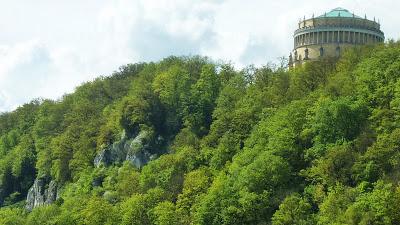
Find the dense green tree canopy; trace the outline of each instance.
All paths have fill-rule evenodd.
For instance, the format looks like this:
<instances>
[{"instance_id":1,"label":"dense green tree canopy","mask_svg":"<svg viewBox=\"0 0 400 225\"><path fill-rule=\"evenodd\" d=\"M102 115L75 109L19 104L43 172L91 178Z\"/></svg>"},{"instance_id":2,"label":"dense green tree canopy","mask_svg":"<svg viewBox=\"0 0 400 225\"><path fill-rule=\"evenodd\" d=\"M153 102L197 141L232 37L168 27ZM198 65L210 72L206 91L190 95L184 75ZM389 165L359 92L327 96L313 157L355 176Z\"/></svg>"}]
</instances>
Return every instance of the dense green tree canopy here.
<instances>
[{"instance_id":1,"label":"dense green tree canopy","mask_svg":"<svg viewBox=\"0 0 400 225\"><path fill-rule=\"evenodd\" d=\"M400 42L389 42L378 46L356 47L345 52L339 60L330 59L307 63L303 66L292 69L271 65L259 67L249 66L239 70L229 64L217 63L202 57L169 57L158 62L129 64L107 77L101 77L81 85L74 92L56 100L37 99L11 112L0 114L0 224L156 224L160 225L195 224L274 224L278 225L345 224L400 224ZM37 178L58 183L58 196L55 202L27 211L24 206L27 193ZM131 160L118 160L106 150L129 145L135 151L127 153ZM99 156L112 158L114 162L98 165L93 163ZM148 157L149 161L138 167L136 163L140 157Z\"/></svg>"}]
</instances>

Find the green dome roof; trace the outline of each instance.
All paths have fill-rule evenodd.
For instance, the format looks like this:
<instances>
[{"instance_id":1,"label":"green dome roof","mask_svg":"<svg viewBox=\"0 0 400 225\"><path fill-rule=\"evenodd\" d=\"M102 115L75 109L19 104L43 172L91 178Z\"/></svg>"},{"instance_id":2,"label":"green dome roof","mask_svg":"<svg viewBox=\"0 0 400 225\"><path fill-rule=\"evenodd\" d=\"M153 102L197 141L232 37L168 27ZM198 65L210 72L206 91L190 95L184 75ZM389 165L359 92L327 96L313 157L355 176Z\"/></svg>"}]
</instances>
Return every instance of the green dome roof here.
<instances>
[{"instance_id":1,"label":"green dome roof","mask_svg":"<svg viewBox=\"0 0 400 225\"><path fill-rule=\"evenodd\" d=\"M319 16L319 18L324 17L349 17L362 18L358 16L357 16L352 13L351 13L346 9L338 7L339 8L336 8L327 13L323 14L324 15Z\"/></svg>"}]
</instances>

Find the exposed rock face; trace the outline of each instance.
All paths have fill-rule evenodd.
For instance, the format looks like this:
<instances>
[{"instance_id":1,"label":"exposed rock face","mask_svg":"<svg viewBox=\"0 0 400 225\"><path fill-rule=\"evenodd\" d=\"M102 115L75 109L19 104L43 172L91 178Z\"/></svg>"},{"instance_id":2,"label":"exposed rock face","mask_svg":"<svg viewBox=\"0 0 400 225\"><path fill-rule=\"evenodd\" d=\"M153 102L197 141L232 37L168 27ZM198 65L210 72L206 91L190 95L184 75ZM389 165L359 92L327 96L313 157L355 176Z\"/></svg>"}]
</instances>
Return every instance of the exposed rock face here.
<instances>
[{"instance_id":1,"label":"exposed rock face","mask_svg":"<svg viewBox=\"0 0 400 225\"><path fill-rule=\"evenodd\" d=\"M104 178L102 175L101 177L97 177L92 180L92 187L101 187L103 182Z\"/></svg>"},{"instance_id":2,"label":"exposed rock face","mask_svg":"<svg viewBox=\"0 0 400 225\"><path fill-rule=\"evenodd\" d=\"M111 145L105 148L97 154L94 160L94 165L99 168L101 164L107 166L117 163L121 163L126 160L130 162L138 168L142 167L146 164L152 159L156 157L159 152L155 153L155 148L160 145L163 141L161 137L155 138L154 136L154 132L147 130L141 130L136 137L128 138L124 133L122 136L120 141L115 142Z\"/></svg>"},{"instance_id":3,"label":"exposed rock face","mask_svg":"<svg viewBox=\"0 0 400 225\"><path fill-rule=\"evenodd\" d=\"M153 156L148 152L138 152L136 153L128 153L125 160L126 160L133 164L135 167L140 168L147 164L150 159Z\"/></svg>"},{"instance_id":4,"label":"exposed rock face","mask_svg":"<svg viewBox=\"0 0 400 225\"><path fill-rule=\"evenodd\" d=\"M4 197L4 191L1 187L0 189L0 205L3 203L5 195Z\"/></svg>"},{"instance_id":5,"label":"exposed rock face","mask_svg":"<svg viewBox=\"0 0 400 225\"><path fill-rule=\"evenodd\" d=\"M40 177L42 178L37 178L34 182L33 186L29 189L27 196L26 202L26 206L25 206L28 211L31 211L36 207L53 203L58 197L58 188L57 184L54 180L48 181L50 180L44 177Z\"/></svg>"}]
</instances>

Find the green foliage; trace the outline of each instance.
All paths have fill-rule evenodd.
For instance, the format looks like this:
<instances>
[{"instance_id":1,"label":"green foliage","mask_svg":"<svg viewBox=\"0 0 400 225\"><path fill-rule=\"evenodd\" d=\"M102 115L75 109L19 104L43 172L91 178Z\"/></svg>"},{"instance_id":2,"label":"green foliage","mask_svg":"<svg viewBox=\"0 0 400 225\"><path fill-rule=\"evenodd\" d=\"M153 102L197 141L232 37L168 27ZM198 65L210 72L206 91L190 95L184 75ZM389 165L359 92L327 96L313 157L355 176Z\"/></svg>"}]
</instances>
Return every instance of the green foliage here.
<instances>
[{"instance_id":1,"label":"green foliage","mask_svg":"<svg viewBox=\"0 0 400 225\"><path fill-rule=\"evenodd\" d=\"M185 167L184 158L178 155L170 154L161 156L158 160L151 162L142 169L140 179L140 185L141 189L145 191L155 187L159 187L167 191L172 194L179 194L182 188L183 176L185 171Z\"/></svg>"},{"instance_id":2,"label":"green foliage","mask_svg":"<svg viewBox=\"0 0 400 225\"><path fill-rule=\"evenodd\" d=\"M397 224L400 222L399 207L399 194L398 190L393 190L392 184L385 184L381 181L376 183L373 191L360 194L355 203L349 207L346 212L346 216L350 224Z\"/></svg>"},{"instance_id":3,"label":"green foliage","mask_svg":"<svg viewBox=\"0 0 400 225\"><path fill-rule=\"evenodd\" d=\"M202 57L169 57L159 62L131 64L124 66L108 77L101 77L81 85L71 94L65 95L59 101L35 100L11 112L0 114L0 224L185 224L302 224L400 224L400 121L400 45L397 41L378 46L356 47L345 52L339 61L331 59L308 63L301 67L291 69L270 65L259 67L249 66L237 71L231 64L219 64ZM24 200L36 177L44 177L58 182L59 198L55 203L35 208L31 213L24 210ZM127 146L134 150L129 152L131 161L144 156L152 159L139 169L128 160L115 162L95 168L93 161L101 153L109 161L116 155L106 155L105 149L118 148L123 155Z\"/></svg>"},{"instance_id":4,"label":"green foliage","mask_svg":"<svg viewBox=\"0 0 400 225\"><path fill-rule=\"evenodd\" d=\"M367 124L368 112L368 108L362 103L346 98L340 98L336 100L322 98L317 101L309 113L309 127L307 131L312 133L313 137L314 146L307 152L310 159L323 156L325 153L327 145L354 140L363 130Z\"/></svg>"},{"instance_id":5,"label":"green foliage","mask_svg":"<svg viewBox=\"0 0 400 225\"><path fill-rule=\"evenodd\" d=\"M366 120L368 113L365 106L352 101L348 99L337 99L339 100L322 99L316 103L313 117L311 120L311 128L315 135L314 142L323 144L334 143L339 140L347 140L345 141L353 140L360 132Z\"/></svg>"},{"instance_id":6,"label":"green foliage","mask_svg":"<svg viewBox=\"0 0 400 225\"><path fill-rule=\"evenodd\" d=\"M119 197L123 198L125 197L129 197L135 193L138 193L140 189L139 190L140 178L140 174L131 164L127 163L125 163L122 167L118 169L118 174L116 178L116 182L115 187Z\"/></svg>"},{"instance_id":7,"label":"green foliage","mask_svg":"<svg viewBox=\"0 0 400 225\"><path fill-rule=\"evenodd\" d=\"M276 211L272 218L272 225L308 225L315 224L314 217L311 204L297 194L293 194L285 198L285 199L278 208L280 209Z\"/></svg>"},{"instance_id":8,"label":"green foliage","mask_svg":"<svg viewBox=\"0 0 400 225\"><path fill-rule=\"evenodd\" d=\"M25 219L24 221L25 214L23 210L22 209L14 208L4 208L0 209L0 224L9 225L20 225L24 224Z\"/></svg>"},{"instance_id":9,"label":"green foliage","mask_svg":"<svg viewBox=\"0 0 400 225\"><path fill-rule=\"evenodd\" d=\"M57 224L58 220L57 221L57 217L60 213L60 208L56 205L50 205L48 206L40 207L36 208L27 216L26 220L26 224L30 225L34 225L41 224L46 225Z\"/></svg>"},{"instance_id":10,"label":"green foliage","mask_svg":"<svg viewBox=\"0 0 400 225\"><path fill-rule=\"evenodd\" d=\"M247 149L235 159L230 167L230 173L221 172L210 187L208 193L200 199L200 204L195 215L195 222L202 224L252 224L264 221L271 216L274 208L279 200L281 192L287 187L289 176L289 172L288 165L280 157L275 156L268 152L264 152L255 156L251 149ZM248 160L250 156L253 160Z\"/></svg>"},{"instance_id":11,"label":"green foliage","mask_svg":"<svg viewBox=\"0 0 400 225\"><path fill-rule=\"evenodd\" d=\"M183 119L186 127L190 128L193 132L201 136L207 133L212 121L212 113L215 106L215 101L218 96L220 88L220 83L219 78L216 73L213 65L204 65L200 77L196 82L196 83L192 85L189 96L185 103L184 115Z\"/></svg>"},{"instance_id":12,"label":"green foliage","mask_svg":"<svg viewBox=\"0 0 400 225\"><path fill-rule=\"evenodd\" d=\"M288 88L288 94L291 99L299 99L306 96L311 92L316 90L321 87L322 87L326 84L328 77L331 73L335 71L335 59L323 59L325 60L318 61L314 63L307 64L302 67L297 68L293 71L291 80L290 81L290 85Z\"/></svg>"},{"instance_id":13,"label":"green foliage","mask_svg":"<svg viewBox=\"0 0 400 225\"><path fill-rule=\"evenodd\" d=\"M396 128L392 133L388 134L383 134L378 137L376 142L372 146L368 148L366 152L356 164L354 167L358 179L373 182L377 181L380 178L392 178L394 181L398 179L399 175L400 157L399 153L400 147L400 130Z\"/></svg>"},{"instance_id":14,"label":"green foliage","mask_svg":"<svg viewBox=\"0 0 400 225\"><path fill-rule=\"evenodd\" d=\"M338 185L333 186L326 197L323 202L319 207L320 211L318 215L318 224L328 224L332 225L341 224L346 224L347 220L344 216L348 206L354 202L356 198L357 194L357 190L344 186L340 184L336 184Z\"/></svg>"},{"instance_id":15,"label":"green foliage","mask_svg":"<svg viewBox=\"0 0 400 225\"><path fill-rule=\"evenodd\" d=\"M352 170L355 161L357 157L356 153L350 144L346 143L330 147L324 157L319 158L314 161L314 165L308 169L308 173L307 175L310 179L314 181L325 185L334 186L338 182L343 184L352 185L354 183L352 175L353 175Z\"/></svg>"},{"instance_id":16,"label":"green foliage","mask_svg":"<svg viewBox=\"0 0 400 225\"><path fill-rule=\"evenodd\" d=\"M181 224L190 224L193 219L193 213L198 205L194 204L205 194L211 183L211 177L209 173L205 168L200 168L202 169L195 170L188 173L185 176L182 193L178 197L176 209L178 216L179 214Z\"/></svg>"},{"instance_id":17,"label":"green foliage","mask_svg":"<svg viewBox=\"0 0 400 225\"><path fill-rule=\"evenodd\" d=\"M152 210L155 207L161 202L166 201L165 192L161 189L157 188L149 190L146 194L137 194L133 195L128 199L121 204L122 221L121 224L133 224L142 225L153 224L153 220L154 216ZM168 216L162 212L158 212L165 215L160 215L161 217ZM164 211L163 209L159 209L160 211ZM155 215L157 215L157 211L156 209Z\"/></svg>"},{"instance_id":18,"label":"green foliage","mask_svg":"<svg viewBox=\"0 0 400 225\"><path fill-rule=\"evenodd\" d=\"M179 218L176 217L175 209L175 205L169 201L165 201L160 203L155 207L154 208L152 213L153 213L155 218L154 220L154 224L159 225L178 225L179 223Z\"/></svg>"},{"instance_id":19,"label":"green foliage","mask_svg":"<svg viewBox=\"0 0 400 225\"><path fill-rule=\"evenodd\" d=\"M116 210L112 205L102 198L91 198L86 204L86 208L81 212L82 216L84 219L84 224L90 225L105 224L109 225L114 224L119 224L119 217L117 213L116 214Z\"/></svg>"}]
</instances>

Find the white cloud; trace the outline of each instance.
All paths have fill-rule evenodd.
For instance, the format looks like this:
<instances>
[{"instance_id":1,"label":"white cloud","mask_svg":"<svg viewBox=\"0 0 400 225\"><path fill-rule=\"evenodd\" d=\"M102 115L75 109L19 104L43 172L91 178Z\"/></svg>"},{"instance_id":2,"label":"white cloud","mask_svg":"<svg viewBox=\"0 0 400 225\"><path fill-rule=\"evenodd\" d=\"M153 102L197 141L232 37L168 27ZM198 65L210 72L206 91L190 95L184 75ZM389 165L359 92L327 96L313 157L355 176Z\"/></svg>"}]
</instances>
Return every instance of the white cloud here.
<instances>
[{"instance_id":1,"label":"white cloud","mask_svg":"<svg viewBox=\"0 0 400 225\"><path fill-rule=\"evenodd\" d=\"M251 0L247 1L233 0L119 0L112 1L100 0L88 0L84 1L74 0L59 2L47 0L29 1L4 1L0 7L2 34L0 38L0 111L11 110L17 106L38 97L57 98L66 92L71 92L75 86L96 76L109 74L123 64L141 61L158 60L170 55L192 55L199 54L233 62L239 66L250 64L265 64L287 54L292 48L292 34L297 25L297 20L305 15L310 18L313 13L318 15L338 6L347 8L362 16L366 13L372 19L374 14L382 23L382 28L388 38L398 38L397 25L398 18L396 9L400 8L400 2L393 0L350 1L342 0L310 0L299 5L297 0L270 1L266 0Z\"/></svg>"}]
</instances>

